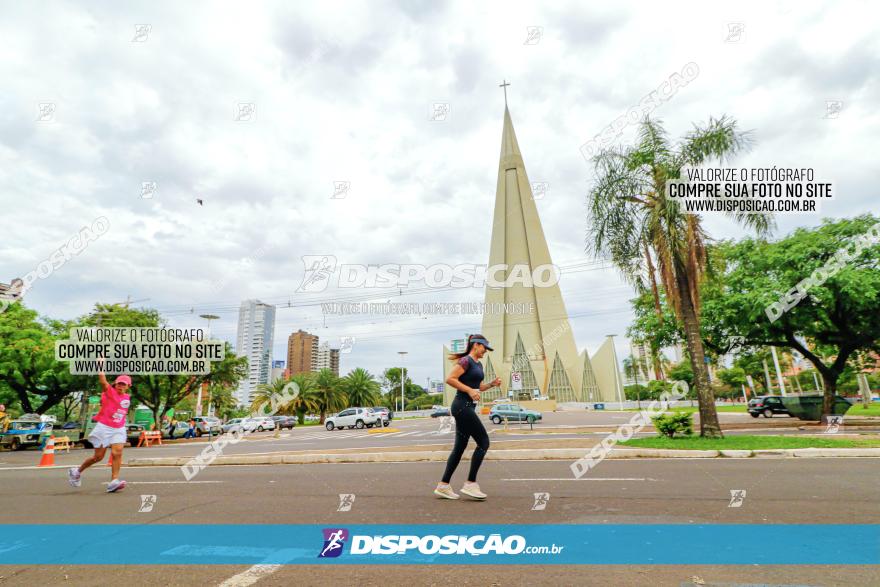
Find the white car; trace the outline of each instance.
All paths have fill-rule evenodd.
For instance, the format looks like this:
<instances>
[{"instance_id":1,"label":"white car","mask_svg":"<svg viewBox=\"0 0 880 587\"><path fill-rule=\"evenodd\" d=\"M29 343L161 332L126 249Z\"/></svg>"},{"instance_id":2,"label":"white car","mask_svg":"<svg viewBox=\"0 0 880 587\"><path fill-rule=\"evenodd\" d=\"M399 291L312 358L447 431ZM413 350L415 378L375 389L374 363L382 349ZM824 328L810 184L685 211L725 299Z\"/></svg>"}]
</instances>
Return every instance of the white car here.
<instances>
[{"instance_id":1,"label":"white car","mask_svg":"<svg viewBox=\"0 0 880 587\"><path fill-rule=\"evenodd\" d=\"M327 430L340 429L344 429L345 427L361 429L365 427L371 427L381 423L382 415L367 408L358 407L346 409L325 419L325 426Z\"/></svg>"},{"instance_id":2,"label":"white car","mask_svg":"<svg viewBox=\"0 0 880 587\"><path fill-rule=\"evenodd\" d=\"M274 430L276 426L275 421L269 417L254 417L246 419L244 426L251 430L255 430L261 432L267 430Z\"/></svg>"}]
</instances>

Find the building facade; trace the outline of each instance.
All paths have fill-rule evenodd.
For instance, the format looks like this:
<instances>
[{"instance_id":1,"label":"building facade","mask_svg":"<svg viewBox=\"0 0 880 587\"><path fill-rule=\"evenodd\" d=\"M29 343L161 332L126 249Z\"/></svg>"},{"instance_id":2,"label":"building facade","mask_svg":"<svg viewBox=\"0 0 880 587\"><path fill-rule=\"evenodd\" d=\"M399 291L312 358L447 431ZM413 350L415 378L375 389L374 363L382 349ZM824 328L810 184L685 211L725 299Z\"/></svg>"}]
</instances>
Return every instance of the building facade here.
<instances>
[{"instance_id":1,"label":"building facade","mask_svg":"<svg viewBox=\"0 0 880 587\"><path fill-rule=\"evenodd\" d=\"M340 353L339 349L330 348L329 343L326 342L319 345L312 370L316 372L326 368L330 370L337 376L339 376Z\"/></svg>"},{"instance_id":2,"label":"building facade","mask_svg":"<svg viewBox=\"0 0 880 587\"><path fill-rule=\"evenodd\" d=\"M275 307L255 299L243 301L240 307L236 347L236 355L248 357L248 376L243 379L235 393L237 404L241 406L249 405L253 400L258 384L269 384L272 365L271 360L274 341Z\"/></svg>"},{"instance_id":3,"label":"building facade","mask_svg":"<svg viewBox=\"0 0 880 587\"><path fill-rule=\"evenodd\" d=\"M299 330L290 335L288 339L287 370L291 376L302 373L314 372L314 366L317 360L319 352L319 337L304 331Z\"/></svg>"},{"instance_id":4,"label":"building facade","mask_svg":"<svg viewBox=\"0 0 880 587\"><path fill-rule=\"evenodd\" d=\"M617 401L620 396L620 380L613 348L591 359L586 350L578 351L558 283L546 279L539 285L523 283L521 276L526 273L533 277L553 265L509 111L505 106L490 248L489 267L504 267L504 271L494 271L495 282L507 282L503 286L485 287L486 310L483 315L482 332L495 348L482 359L486 382L499 377L503 384L483 394L483 402L489 402L500 397L546 397L561 402ZM446 358L451 349L443 347L443 373L448 376L453 364ZM456 390L446 385L445 400L449 403ZM530 308L529 312L506 310L517 308Z\"/></svg>"}]
</instances>

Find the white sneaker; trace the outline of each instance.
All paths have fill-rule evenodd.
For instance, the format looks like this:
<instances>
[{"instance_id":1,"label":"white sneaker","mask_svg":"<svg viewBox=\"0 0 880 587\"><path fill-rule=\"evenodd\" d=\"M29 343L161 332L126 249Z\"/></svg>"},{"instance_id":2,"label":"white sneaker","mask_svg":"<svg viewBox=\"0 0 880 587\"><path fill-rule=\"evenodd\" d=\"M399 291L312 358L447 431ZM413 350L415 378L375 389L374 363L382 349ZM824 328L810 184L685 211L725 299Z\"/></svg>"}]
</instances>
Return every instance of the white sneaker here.
<instances>
[{"instance_id":1,"label":"white sneaker","mask_svg":"<svg viewBox=\"0 0 880 587\"><path fill-rule=\"evenodd\" d=\"M119 491L125 488L126 484L125 480L113 479L109 484L107 488L108 493Z\"/></svg>"},{"instance_id":2,"label":"white sneaker","mask_svg":"<svg viewBox=\"0 0 880 587\"><path fill-rule=\"evenodd\" d=\"M81 473L77 467L69 468L68 475L68 480L70 485L74 487L81 487Z\"/></svg>"},{"instance_id":3,"label":"white sneaker","mask_svg":"<svg viewBox=\"0 0 880 587\"><path fill-rule=\"evenodd\" d=\"M475 482L466 482L461 489L461 493L478 500L485 500L487 497L487 495L481 491L479 485Z\"/></svg>"},{"instance_id":4,"label":"white sneaker","mask_svg":"<svg viewBox=\"0 0 880 587\"><path fill-rule=\"evenodd\" d=\"M439 485L435 488L434 493L437 496L442 498L456 500L461 497L453 491L450 485L442 485L444 486Z\"/></svg>"}]
</instances>

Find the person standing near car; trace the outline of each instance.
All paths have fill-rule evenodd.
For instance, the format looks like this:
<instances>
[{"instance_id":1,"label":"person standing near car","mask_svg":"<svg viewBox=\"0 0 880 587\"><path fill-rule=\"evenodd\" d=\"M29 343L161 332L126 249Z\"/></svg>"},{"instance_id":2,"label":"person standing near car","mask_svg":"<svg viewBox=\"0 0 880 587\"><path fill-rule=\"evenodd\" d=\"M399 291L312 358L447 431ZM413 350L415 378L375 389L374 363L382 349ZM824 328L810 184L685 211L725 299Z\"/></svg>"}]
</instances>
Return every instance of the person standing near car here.
<instances>
[{"instance_id":1,"label":"person standing near car","mask_svg":"<svg viewBox=\"0 0 880 587\"><path fill-rule=\"evenodd\" d=\"M99 359L102 370L99 373L99 380L103 389L100 401L100 410L95 417L96 425L87 438L94 448L94 454L83 462L80 466L69 469L69 484L75 487L81 487L81 474L87 468L103 460L108 446L112 456L111 481L107 489L108 494L125 488L127 482L119 479L124 446L127 441L125 425L130 403L129 391L132 381L130 375L118 375L112 387L108 382L103 371L103 359Z\"/></svg>"},{"instance_id":2,"label":"person standing near car","mask_svg":"<svg viewBox=\"0 0 880 587\"><path fill-rule=\"evenodd\" d=\"M487 432L475 410L476 404L484 391L501 384L500 377L488 384L482 383L485 374L479 361L486 352L493 350L484 336L478 334L469 335L466 350L462 353L452 354L448 357L456 363L445 383L458 390L450 408L450 415L454 418L456 426L456 434L454 447L448 459L444 475L433 492L436 496L447 499L459 499L459 495L454 492L450 485L451 478L459 463L470 438L473 437L477 445L472 457L468 477L461 490L465 495L480 500L486 499L487 495L481 491L476 481L477 474L490 443Z\"/></svg>"},{"instance_id":3,"label":"person standing near car","mask_svg":"<svg viewBox=\"0 0 880 587\"><path fill-rule=\"evenodd\" d=\"M169 437L172 441L174 438L174 434L177 424L176 418L172 417L169 426Z\"/></svg>"},{"instance_id":4,"label":"person standing near car","mask_svg":"<svg viewBox=\"0 0 880 587\"><path fill-rule=\"evenodd\" d=\"M195 438L196 423L194 419L189 419L189 427L183 437L184 439L191 438Z\"/></svg>"},{"instance_id":5,"label":"person standing near car","mask_svg":"<svg viewBox=\"0 0 880 587\"><path fill-rule=\"evenodd\" d=\"M5 405L0 404L0 434L6 433L8 429L9 423L10 422L8 414L7 414Z\"/></svg>"}]
</instances>

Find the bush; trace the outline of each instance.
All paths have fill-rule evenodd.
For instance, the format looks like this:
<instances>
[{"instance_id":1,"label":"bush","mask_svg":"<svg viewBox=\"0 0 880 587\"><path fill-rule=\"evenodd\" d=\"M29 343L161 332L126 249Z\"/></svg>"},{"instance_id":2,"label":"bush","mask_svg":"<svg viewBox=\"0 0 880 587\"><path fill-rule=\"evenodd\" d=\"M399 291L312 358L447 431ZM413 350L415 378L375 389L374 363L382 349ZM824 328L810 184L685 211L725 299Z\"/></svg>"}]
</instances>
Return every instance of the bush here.
<instances>
[{"instance_id":1,"label":"bush","mask_svg":"<svg viewBox=\"0 0 880 587\"><path fill-rule=\"evenodd\" d=\"M693 428L692 413L686 412L673 412L652 417L654 425L658 432L663 435L673 439L676 433L682 434L690 437L693 433Z\"/></svg>"}]
</instances>

